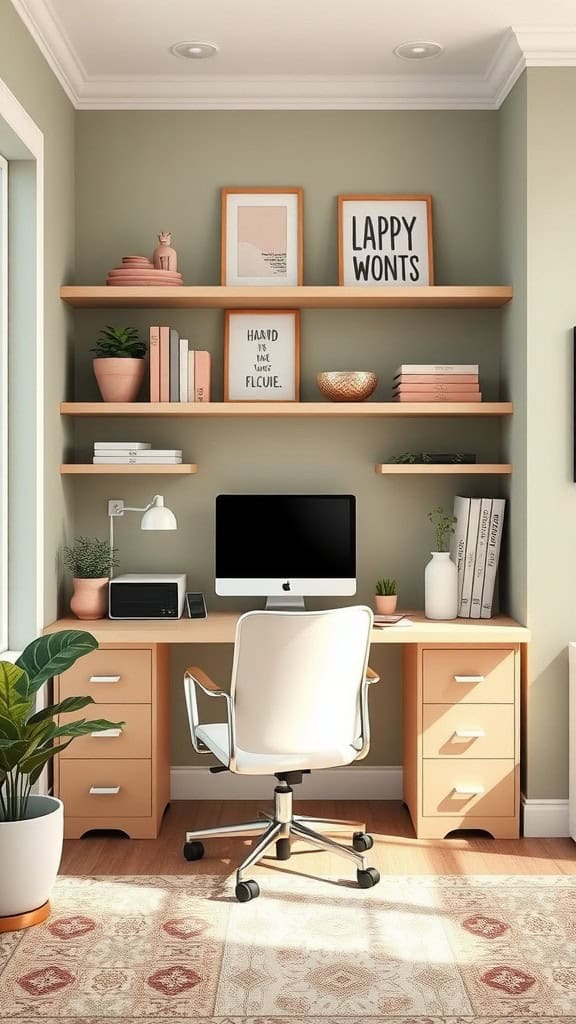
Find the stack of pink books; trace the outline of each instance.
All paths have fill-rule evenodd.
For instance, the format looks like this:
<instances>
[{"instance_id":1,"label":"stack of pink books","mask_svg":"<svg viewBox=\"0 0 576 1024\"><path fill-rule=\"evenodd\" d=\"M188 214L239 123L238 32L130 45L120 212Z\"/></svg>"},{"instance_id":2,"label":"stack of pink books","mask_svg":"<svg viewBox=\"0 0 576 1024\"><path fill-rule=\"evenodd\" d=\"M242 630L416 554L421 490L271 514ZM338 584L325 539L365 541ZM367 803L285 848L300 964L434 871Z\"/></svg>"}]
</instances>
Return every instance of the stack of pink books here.
<instances>
[{"instance_id":1,"label":"stack of pink books","mask_svg":"<svg viewBox=\"0 0 576 1024\"><path fill-rule=\"evenodd\" d=\"M482 396L479 386L479 364L402 364L395 373L393 384L393 397L395 401L406 402L482 402Z\"/></svg>"}]
</instances>

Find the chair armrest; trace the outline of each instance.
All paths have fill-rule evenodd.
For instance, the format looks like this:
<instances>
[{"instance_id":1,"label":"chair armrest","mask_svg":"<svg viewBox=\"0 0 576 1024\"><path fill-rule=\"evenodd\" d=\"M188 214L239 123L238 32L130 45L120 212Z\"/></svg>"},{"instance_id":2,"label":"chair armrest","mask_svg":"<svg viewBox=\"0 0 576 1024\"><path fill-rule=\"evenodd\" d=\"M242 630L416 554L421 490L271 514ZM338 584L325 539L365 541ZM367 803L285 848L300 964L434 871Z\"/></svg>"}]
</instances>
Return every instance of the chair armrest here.
<instances>
[{"instance_id":1,"label":"chair armrest","mask_svg":"<svg viewBox=\"0 0 576 1024\"><path fill-rule=\"evenodd\" d=\"M366 672L366 683L371 684L380 681L380 677L373 669L368 666Z\"/></svg>"},{"instance_id":2,"label":"chair armrest","mask_svg":"<svg viewBox=\"0 0 576 1024\"><path fill-rule=\"evenodd\" d=\"M185 677L191 678L206 694L211 696L222 695L226 695L224 691L199 667L193 666L185 669Z\"/></svg>"},{"instance_id":3,"label":"chair armrest","mask_svg":"<svg viewBox=\"0 0 576 1024\"><path fill-rule=\"evenodd\" d=\"M232 708L232 701L229 693L223 690L199 667L193 666L186 669L184 675L184 685L186 704L192 744L197 753L209 753L208 747L197 737L197 731L201 724L199 718L197 699L197 687L210 697L223 697L226 703L227 715L227 725L229 733L229 743L230 755L229 768L235 761L235 735Z\"/></svg>"}]
</instances>

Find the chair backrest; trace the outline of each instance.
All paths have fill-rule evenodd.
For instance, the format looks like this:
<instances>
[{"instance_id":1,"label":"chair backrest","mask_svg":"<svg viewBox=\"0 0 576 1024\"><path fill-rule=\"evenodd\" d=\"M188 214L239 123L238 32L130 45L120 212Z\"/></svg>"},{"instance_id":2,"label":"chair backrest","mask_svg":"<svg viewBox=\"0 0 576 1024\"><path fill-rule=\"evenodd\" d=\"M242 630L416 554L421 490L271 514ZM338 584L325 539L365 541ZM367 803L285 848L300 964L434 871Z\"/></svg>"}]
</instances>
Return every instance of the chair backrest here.
<instances>
[{"instance_id":1,"label":"chair backrest","mask_svg":"<svg viewBox=\"0 0 576 1024\"><path fill-rule=\"evenodd\" d=\"M332 610L313 612L260 611L246 613L238 620L231 685L236 743L238 747L253 753L308 753L328 747L362 743L361 697L367 665L373 616L369 607L358 606Z\"/></svg>"}]
</instances>

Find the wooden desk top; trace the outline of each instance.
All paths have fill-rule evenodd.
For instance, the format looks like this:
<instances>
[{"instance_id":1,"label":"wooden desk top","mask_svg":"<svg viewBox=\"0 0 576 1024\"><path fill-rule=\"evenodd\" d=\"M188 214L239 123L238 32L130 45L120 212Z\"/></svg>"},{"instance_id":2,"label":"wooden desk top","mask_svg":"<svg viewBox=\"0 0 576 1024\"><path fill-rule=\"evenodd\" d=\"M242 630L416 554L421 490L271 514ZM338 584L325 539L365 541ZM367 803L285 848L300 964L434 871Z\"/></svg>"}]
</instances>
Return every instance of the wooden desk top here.
<instances>
[{"instance_id":1,"label":"wooden desk top","mask_svg":"<svg viewBox=\"0 0 576 1024\"><path fill-rule=\"evenodd\" d=\"M44 634L66 629L84 629L93 634L100 643L126 645L144 643L188 644L203 643L234 643L236 625L240 612L210 612L206 619L152 620L147 621L107 619L84 621L73 618L59 619L45 627ZM376 644L399 644L422 643L459 644L524 643L530 639L530 630L509 618L501 615L489 620L459 619L445 622L428 620L420 613L405 613L414 622L412 626L389 626L382 629L373 629L371 643Z\"/></svg>"}]
</instances>

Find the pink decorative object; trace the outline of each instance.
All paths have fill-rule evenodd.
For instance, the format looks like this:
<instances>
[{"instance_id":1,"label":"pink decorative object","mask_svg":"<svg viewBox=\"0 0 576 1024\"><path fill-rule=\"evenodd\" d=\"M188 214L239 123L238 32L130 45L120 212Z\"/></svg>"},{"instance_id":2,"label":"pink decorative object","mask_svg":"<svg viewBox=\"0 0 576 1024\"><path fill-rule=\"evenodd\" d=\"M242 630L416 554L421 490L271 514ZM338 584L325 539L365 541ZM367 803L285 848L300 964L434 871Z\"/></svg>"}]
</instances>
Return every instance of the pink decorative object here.
<instances>
[{"instance_id":1,"label":"pink decorative object","mask_svg":"<svg viewBox=\"0 0 576 1024\"><path fill-rule=\"evenodd\" d=\"M392 595L375 595L374 599L375 605L375 610L377 614L390 615L395 613L397 605L397 594Z\"/></svg>"},{"instance_id":2,"label":"pink decorative object","mask_svg":"<svg viewBox=\"0 0 576 1024\"><path fill-rule=\"evenodd\" d=\"M158 237L159 243L153 254L153 262L156 269L175 272L177 269L177 255L176 251L171 245L171 232L161 232Z\"/></svg>"},{"instance_id":3,"label":"pink decorative object","mask_svg":"<svg viewBox=\"0 0 576 1024\"><path fill-rule=\"evenodd\" d=\"M89 620L100 619L106 616L108 608L108 578L78 578L74 577L72 581L74 590L70 603L70 608L77 618L83 620Z\"/></svg>"}]
</instances>

